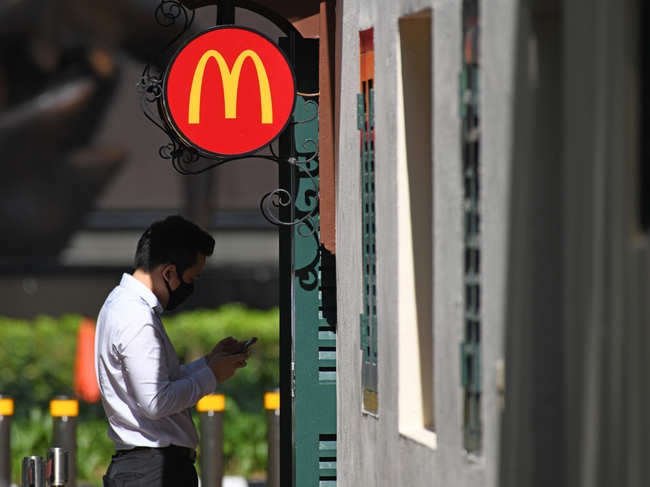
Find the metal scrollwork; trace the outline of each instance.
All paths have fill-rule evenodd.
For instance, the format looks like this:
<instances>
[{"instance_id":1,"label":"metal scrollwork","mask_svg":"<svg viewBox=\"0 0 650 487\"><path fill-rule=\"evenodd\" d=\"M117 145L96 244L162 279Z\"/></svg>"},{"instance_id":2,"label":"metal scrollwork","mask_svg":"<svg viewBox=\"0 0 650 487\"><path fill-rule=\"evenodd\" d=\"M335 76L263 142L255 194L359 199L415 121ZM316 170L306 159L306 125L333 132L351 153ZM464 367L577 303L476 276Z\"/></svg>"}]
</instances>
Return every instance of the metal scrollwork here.
<instances>
[{"instance_id":1,"label":"metal scrollwork","mask_svg":"<svg viewBox=\"0 0 650 487\"><path fill-rule=\"evenodd\" d=\"M317 235L318 225L317 221L319 189L317 175L319 150L317 140L309 138L302 141L302 147L298 150L300 157L281 158L275 152L271 143L261 149L253 155L226 157L209 157L203 156L182 141L163 115L162 103L163 93L163 70L149 62L145 67L137 86L141 108L146 118L167 135L170 141L161 146L158 151L160 158L171 161L173 169L183 175L196 175L227 163L251 157L272 161L278 164L288 164L295 168L297 179L308 179L310 187L301 191L304 209L299 210L296 204L297 195L293 195L290 191L278 188L264 195L260 201L260 210L265 219L276 226L295 227L299 235L306 237ZM156 22L163 27L167 28L181 25L181 30L163 47L163 53L174 45L191 27L194 20L195 12L176 0L160 0L154 14ZM313 115L305 120L291 121L289 128L316 121L318 117L318 94L301 94L305 109Z\"/></svg>"},{"instance_id":2,"label":"metal scrollwork","mask_svg":"<svg viewBox=\"0 0 650 487\"><path fill-rule=\"evenodd\" d=\"M145 66L137 86L142 111L146 117L150 121L166 134L169 138L169 142L161 146L158 151L161 158L172 161L174 169L184 174L188 173L186 168L195 164L200 158L196 151L186 146L170 128L161 115L161 105L163 93L163 71L158 67L150 63ZM154 16L157 23L163 27L167 28L180 25L182 29L162 48L163 53L169 49L190 29L195 17L195 12L185 7L180 1L172 0L161 0L155 10Z\"/></svg>"},{"instance_id":3,"label":"metal scrollwork","mask_svg":"<svg viewBox=\"0 0 650 487\"><path fill-rule=\"evenodd\" d=\"M304 177L309 178L312 188L305 190L305 201L310 208L307 210L298 210L294 196L289 191L279 188L272 191L264 195L260 201L260 210L265 219L271 223L278 226L295 226L299 235L306 237L314 235L317 229L317 225L315 219L318 209L318 181L311 171L305 167L304 161L298 161L294 158L284 160L273 157L268 157L269 159L274 160L279 163L288 163L298 169L299 174L302 173ZM282 214L281 209L287 207L291 208L293 213L288 220L283 220L280 215Z\"/></svg>"},{"instance_id":4,"label":"metal scrollwork","mask_svg":"<svg viewBox=\"0 0 650 487\"><path fill-rule=\"evenodd\" d=\"M153 123L166 133L167 129L162 124L158 110L158 104L162 94L162 75L157 69L148 64L144 69L140 79L137 85L137 90L140 97L140 102L141 108L145 116Z\"/></svg>"},{"instance_id":5,"label":"metal scrollwork","mask_svg":"<svg viewBox=\"0 0 650 487\"><path fill-rule=\"evenodd\" d=\"M140 103L142 111L148 120L150 121L168 136L169 142L163 145L159 149L159 154L161 158L171 160L174 168L180 172L183 165L191 165L199 160L199 155L193 150L185 146L176 135L163 120L160 114L160 106L162 94L162 73L155 67L147 65L144 70L138 83L137 87L140 98Z\"/></svg>"},{"instance_id":6,"label":"metal scrollwork","mask_svg":"<svg viewBox=\"0 0 650 487\"><path fill-rule=\"evenodd\" d=\"M168 160L173 158L176 149L173 143L169 143L169 144L164 145L159 148L159 154L161 158Z\"/></svg>"},{"instance_id":7,"label":"metal scrollwork","mask_svg":"<svg viewBox=\"0 0 650 487\"><path fill-rule=\"evenodd\" d=\"M314 175L318 170L319 148L317 139L307 138L302 141L301 148L301 152L303 160L294 161L298 171L298 177L301 179L309 179L311 187L305 188L302 194L303 204L306 209L300 210L296 209L296 215L292 224L296 226L296 230L299 235L303 237L317 236L318 229L319 225L316 219L319 209L319 190L318 181ZM303 96L304 104L303 106L306 111L311 111L312 116L304 120L292 121L293 126L311 123L318 119L319 108L317 95L313 95L308 98Z\"/></svg>"},{"instance_id":8,"label":"metal scrollwork","mask_svg":"<svg viewBox=\"0 0 650 487\"><path fill-rule=\"evenodd\" d=\"M162 0L156 8L154 15L156 22L163 27L171 27L177 24L179 20L182 24L182 30L173 38L169 42L165 47L166 49L175 43L191 26L194 20L195 15L195 11L187 9L180 1L172 0Z\"/></svg>"},{"instance_id":9,"label":"metal scrollwork","mask_svg":"<svg viewBox=\"0 0 650 487\"><path fill-rule=\"evenodd\" d=\"M279 188L267 193L261 198L259 206L262 214L266 220L275 225L285 225L285 222L282 221L279 216L276 216L275 212L279 213L284 208L291 208L294 204L294 199L290 192L284 189Z\"/></svg>"},{"instance_id":10,"label":"metal scrollwork","mask_svg":"<svg viewBox=\"0 0 650 487\"><path fill-rule=\"evenodd\" d=\"M319 108L318 103L316 99L312 98L305 101L304 107L312 111L313 115L312 118L300 121L294 121L293 124L296 125L309 123L315 121L318 117L318 112ZM312 95L315 96L317 95Z\"/></svg>"},{"instance_id":11,"label":"metal scrollwork","mask_svg":"<svg viewBox=\"0 0 650 487\"><path fill-rule=\"evenodd\" d=\"M279 157L274 150L273 145L269 144L260 150L268 152L251 155L216 158L203 158L194 150L184 145L174 132L152 120L157 125L169 136L170 142L160 148L159 153L162 158L172 161L173 168L182 175L196 175L228 163L252 157L272 161L278 164L289 164L295 168L299 179L305 179L309 181L309 187L303 191L303 201L308 210L297 210L295 197L289 191L279 188L265 194L260 201L259 207L264 219L277 226L295 227L300 236L307 237L315 235L318 229L316 218L318 210L319 185L317 175L319 149L317 140L310 138L303 140L301 146L301 152L302 161L293 156L287 159ZM315 100L309 100L304 103L311 105L317 117L318 105ZM293 125L308 123L317 119L315 118L294 122ZM280 211L284 208L293 208L291 212ZM153 83L158 83L158 77L152 76ZM153 88L151 93L157 93L157 89Z\"/></svg>"},{"instance_id":12,"label":"metal scrollwork","mask_svg":"<svg viewBox=\"0 0 650 487\"><path fill-rule=\"evenodd\" d=\"M155 18L159 25L166 27L173 25L178 17L182 14L183 10L183 6L179 2L175 1L162 1L157 7L154 14Z\"/></svg>"}]
</instances>

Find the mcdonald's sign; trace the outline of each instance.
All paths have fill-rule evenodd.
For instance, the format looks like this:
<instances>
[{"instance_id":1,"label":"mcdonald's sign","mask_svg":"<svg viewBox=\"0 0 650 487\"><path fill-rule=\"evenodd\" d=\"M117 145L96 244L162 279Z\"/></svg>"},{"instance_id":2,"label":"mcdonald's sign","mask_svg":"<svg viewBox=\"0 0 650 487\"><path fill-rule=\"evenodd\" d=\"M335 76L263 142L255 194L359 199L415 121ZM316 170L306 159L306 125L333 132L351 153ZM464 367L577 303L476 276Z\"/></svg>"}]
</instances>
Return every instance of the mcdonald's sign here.
<instances>
[{"instance_id":1,"label":"mcdonald's sign","mask_svg":"<svg viewBox=\"0 0 650 487\"><path fill-rule=\"evenodd\" d=\"M183 141L207 156L230 156L251 153L272 141L285 129L293 110L296 88L293 71L286 57L271 40L252 30L240 27L223 27L219 26L204 32L191 39L180 48L168 66L163 83L163 109L165 117Z\"/></svg>"}]
</instances>

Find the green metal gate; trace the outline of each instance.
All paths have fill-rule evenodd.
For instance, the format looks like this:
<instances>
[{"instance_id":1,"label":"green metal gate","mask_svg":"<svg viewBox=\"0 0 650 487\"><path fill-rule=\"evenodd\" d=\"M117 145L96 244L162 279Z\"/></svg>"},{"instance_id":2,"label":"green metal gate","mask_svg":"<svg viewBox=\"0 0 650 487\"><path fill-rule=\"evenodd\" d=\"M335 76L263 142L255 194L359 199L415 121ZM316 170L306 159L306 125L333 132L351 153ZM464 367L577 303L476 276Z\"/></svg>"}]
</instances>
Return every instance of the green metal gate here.
<instances>
[{"instance_id":1,"label":"green metal gate","mask_svg":"<svg viewBox=\"0 0 650 487\"><path fill-rule=\"evenodd\" d=\"M299 91L294 112L294 122L282 138L280 146L281 156L295 159L294 165L281 167L280 186L291 194L295 207L285 207L284 212L292 212L290 219L300 223L280 230L281 316L281 428L283 460L281 470L281 486L308 487L334 487L336 483L336 366L335 304L335 281L334 258L321 246L319 237L318 184L318 45L317 40L290 38L283 45L294 62Z\"/></svg>"}]
</instances>

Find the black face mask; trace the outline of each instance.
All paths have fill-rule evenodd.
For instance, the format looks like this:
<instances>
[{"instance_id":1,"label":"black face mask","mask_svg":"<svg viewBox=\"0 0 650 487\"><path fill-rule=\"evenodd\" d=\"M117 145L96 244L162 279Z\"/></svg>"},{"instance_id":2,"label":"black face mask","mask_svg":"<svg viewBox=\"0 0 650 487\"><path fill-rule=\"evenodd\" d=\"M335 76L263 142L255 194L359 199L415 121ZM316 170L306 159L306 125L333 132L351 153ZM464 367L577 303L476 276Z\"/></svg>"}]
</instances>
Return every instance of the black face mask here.
<instances>
[{"instance_id":1,"label":"black face mask","mask_svg":"<svg viewBox=\"0 0 650 487\"><path fill-rule=\"evenodd\" d=\"M163 279L169 293L169 300L165 309L170 311L175 309L191 295L194 290L194 283L186 283L182 278L182 274L179 274L181 283L178 288L172 291L171 287L166 279Z\"/></svg>"}]
</instances>

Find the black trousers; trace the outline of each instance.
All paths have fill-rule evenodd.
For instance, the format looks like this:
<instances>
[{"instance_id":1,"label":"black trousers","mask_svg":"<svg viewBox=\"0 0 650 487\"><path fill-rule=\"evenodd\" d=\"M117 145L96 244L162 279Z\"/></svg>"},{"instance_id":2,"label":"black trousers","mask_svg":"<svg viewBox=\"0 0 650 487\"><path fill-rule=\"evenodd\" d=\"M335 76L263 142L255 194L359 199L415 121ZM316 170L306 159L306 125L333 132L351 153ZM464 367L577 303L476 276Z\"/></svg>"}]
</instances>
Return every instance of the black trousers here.
<instances>
[{"instance_id":1,"label":"black trousers","mask_svg":"<svg viewBox=\"0 0 650 487\"><path fill-rule=\"evenodd\" d=\"M144 448L118 452L113 457L106 474L103 478L103 487L198 487L198 479L193 461L185 449L169 448Z\"/></svg>"}]
</instances>

